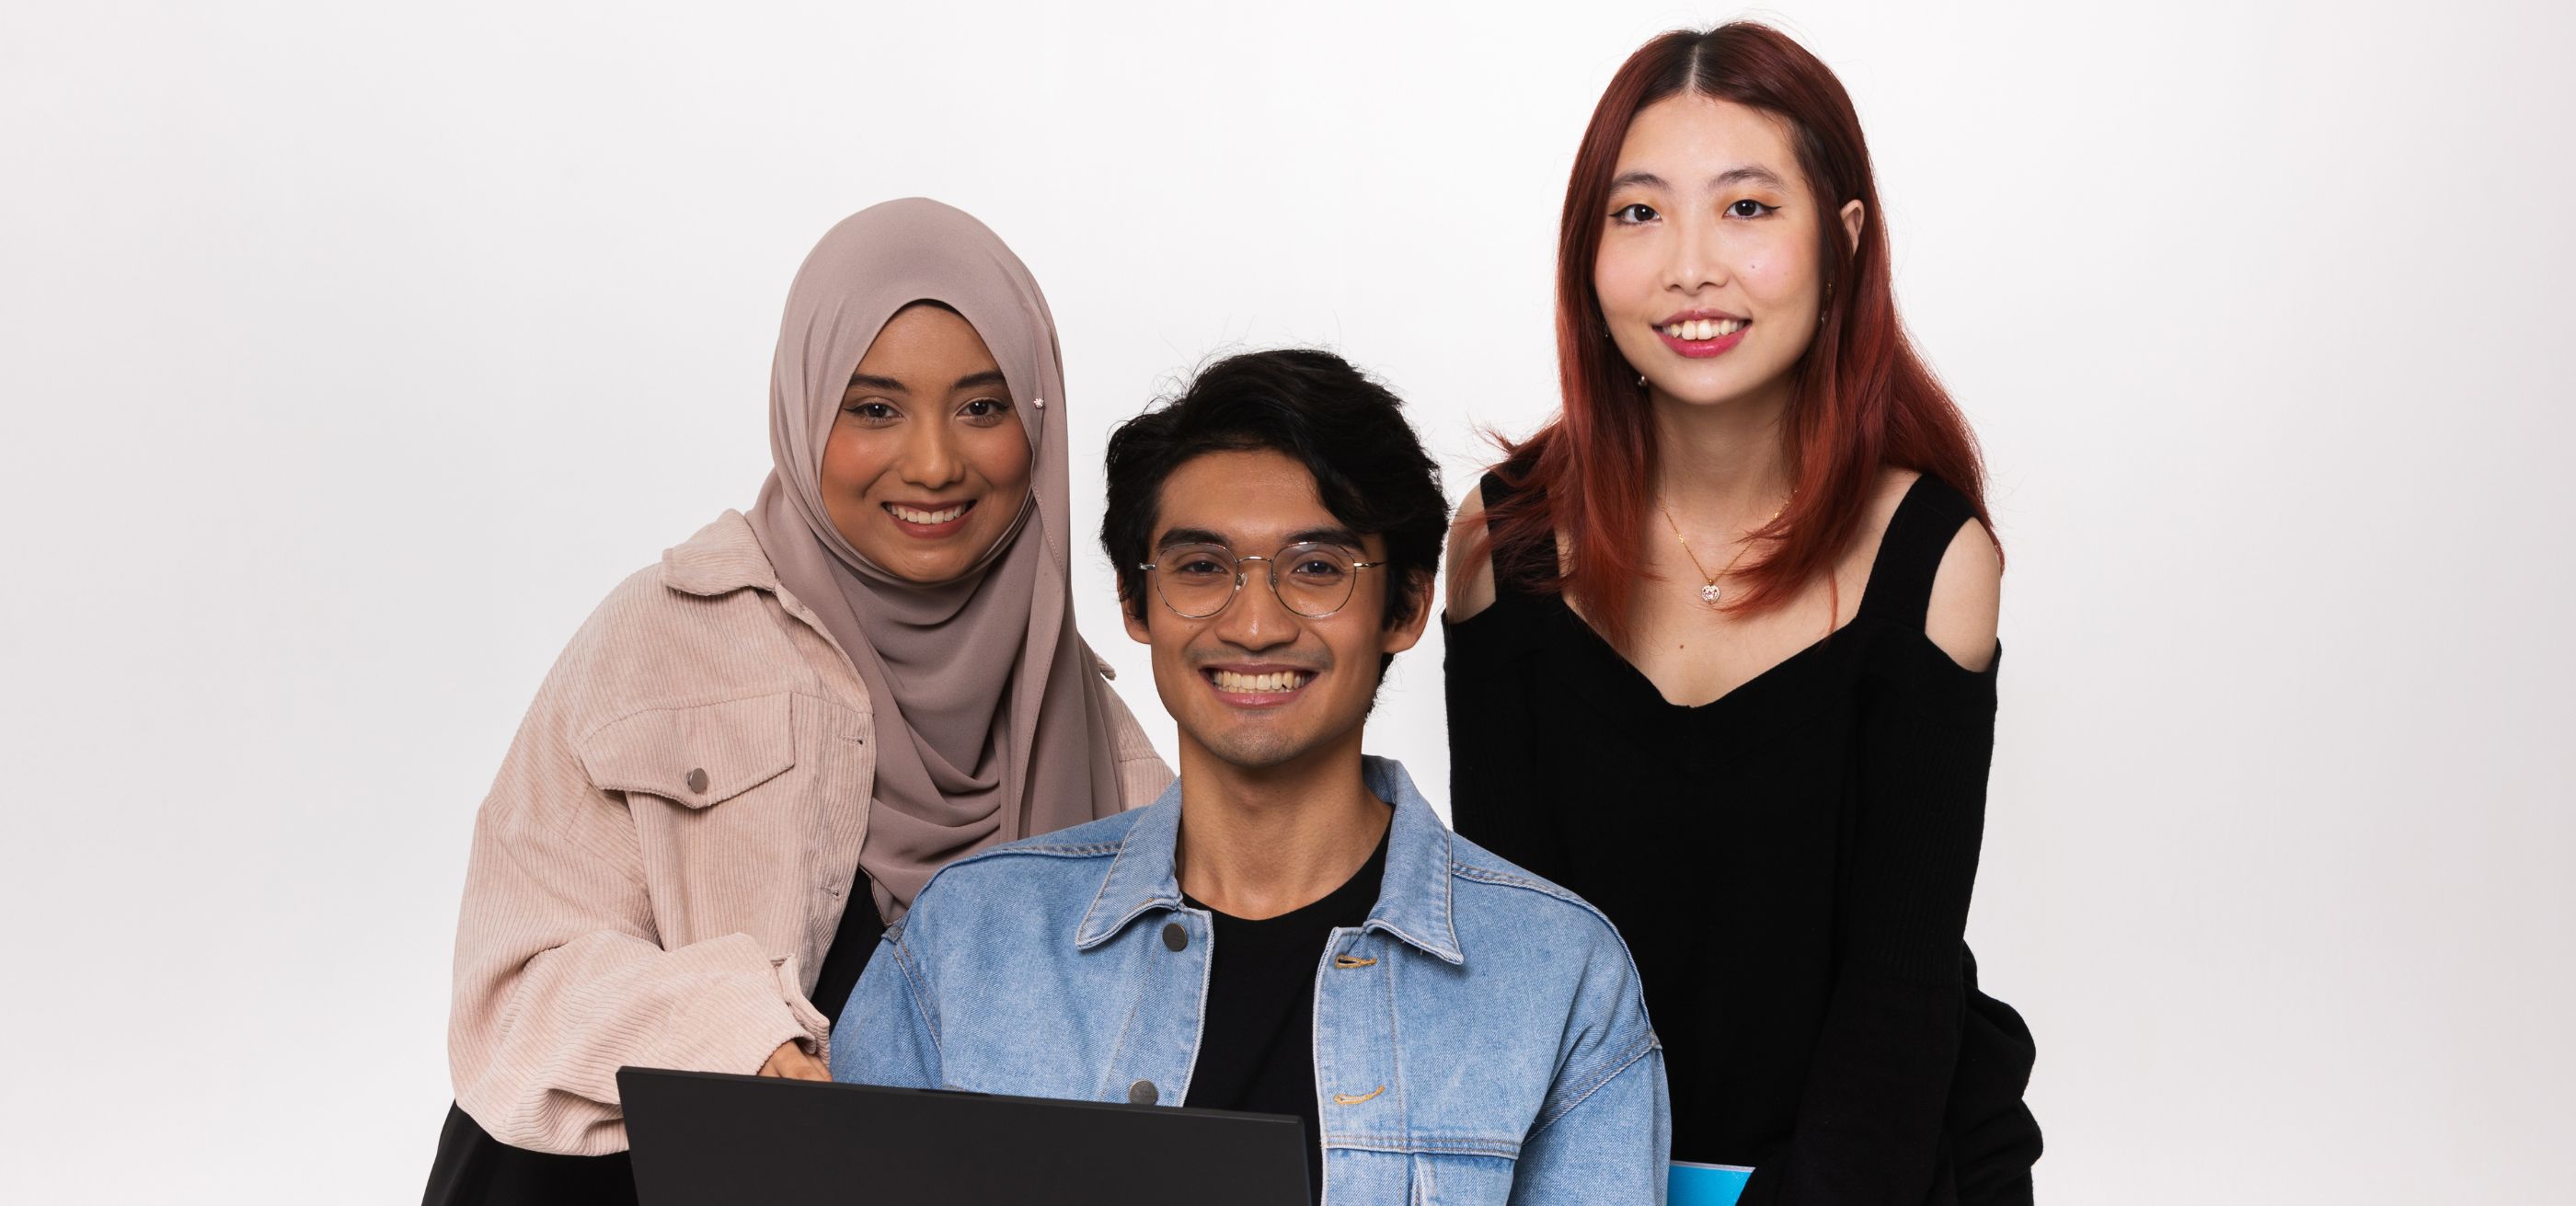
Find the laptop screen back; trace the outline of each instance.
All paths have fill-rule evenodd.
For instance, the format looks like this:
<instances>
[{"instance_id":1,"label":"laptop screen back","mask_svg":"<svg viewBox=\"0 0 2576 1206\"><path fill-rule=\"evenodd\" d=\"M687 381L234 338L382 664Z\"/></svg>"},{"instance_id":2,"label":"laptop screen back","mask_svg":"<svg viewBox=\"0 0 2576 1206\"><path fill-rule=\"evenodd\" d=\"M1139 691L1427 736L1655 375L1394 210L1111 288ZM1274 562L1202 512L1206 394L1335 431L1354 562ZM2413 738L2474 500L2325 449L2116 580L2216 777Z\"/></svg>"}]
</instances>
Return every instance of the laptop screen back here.
<instances>
[{"instance_id":1,"label":"laptop screen back","mask_svg":"<svg viewBox=\"0 0 2576 1206\"><path fill-rule=\"evenodd\" d=\"M618 1074L639 1198L643 1206L675 1206L752 1200L1014 1206L1042 1202L1073 1206L1193 1206L1216 1201L1246 1206L1308 1206L1302 1126L1293 1117L838 1084L629 1067Z\"/></svg>"}]
</instances>

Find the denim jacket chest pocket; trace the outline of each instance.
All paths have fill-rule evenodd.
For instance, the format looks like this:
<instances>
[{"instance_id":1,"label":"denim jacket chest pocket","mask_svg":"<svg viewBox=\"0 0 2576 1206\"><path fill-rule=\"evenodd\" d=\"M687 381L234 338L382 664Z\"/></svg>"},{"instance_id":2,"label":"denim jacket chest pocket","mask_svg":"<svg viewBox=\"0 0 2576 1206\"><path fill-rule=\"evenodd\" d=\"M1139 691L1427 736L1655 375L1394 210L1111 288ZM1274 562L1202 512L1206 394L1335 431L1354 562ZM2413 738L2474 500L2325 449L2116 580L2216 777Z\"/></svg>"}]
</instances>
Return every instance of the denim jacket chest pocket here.
<instances>
[{"instance_id":1,"label":"denim jacket chest pocket","mask_svg":"<svg viewBox=\"0 0 2576 1206\"><path fill-rule=\"evenodd\" d=\"M797 692L775 692L707 703L641 711L603 725L581 742L580 759L594 786L622 797L632 820L653 911L666 949L742 931L760 939L773 958L799 954L808 969L817 966L851 886L866 826L873 762L865 714L841 704ZM723 907L692 896L688 884L747 881L770 886L747 896L732 893Z\"/></svg>"},{"instance_id":2,"label":"denim jacket chest pocket","mask_svg":"<svg viewBox=\"0 0 2576 1206\"><path fill-rule=\"evenodd\" d=\"M1211 962L1212 920L1203 910L1163 909L1136 919L1107 941L1054 965L1060 993L1013 993L1011 976L1031 966L1047 966L1066 938L1060 920L1032 910L979 919L972 948L950 948L966 956L931 972L946 999L978 1002L978 1007L943 1014L943 1088L1113 1103L1182 1105L1194 1071Z\"/></svg>"},{"instance_id":3,"label":"denim jacket chest pocket","mask_svg":"<svg viewBox=\"0 0 2576 1206\"><path fill-rule=\"evenodd\" d=\"M1330 1179L1366 1201L1499 1202L1509 1196L1524 1136L1538 1123L1553 1075L1562 1013L1553 1027L1493 1007L1514 992L1482 966L1449 964L1381 932L1337 930L1319 972L1315 1046L1319 1108ZM1488 1025L1459 1026L1455 1019L1478 1017Z\"/></svg>"}]
</instances>

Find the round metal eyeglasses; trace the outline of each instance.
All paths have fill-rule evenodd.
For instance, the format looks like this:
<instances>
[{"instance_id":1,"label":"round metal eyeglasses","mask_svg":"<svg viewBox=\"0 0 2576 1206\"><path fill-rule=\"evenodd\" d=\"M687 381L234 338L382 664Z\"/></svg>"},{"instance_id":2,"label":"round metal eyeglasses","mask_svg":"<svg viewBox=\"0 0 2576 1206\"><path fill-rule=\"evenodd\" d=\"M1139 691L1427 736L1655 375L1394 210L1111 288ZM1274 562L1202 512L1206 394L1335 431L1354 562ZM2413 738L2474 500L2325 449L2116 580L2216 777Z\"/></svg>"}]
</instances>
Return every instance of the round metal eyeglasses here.
<instances>
[{"instance_id":1,"label":"round metal eyeglasses","mask_svg":"<svg viewBox=\"0 0 2576 1206\"><path fill-rule=\"evenodd\" d=\"M1264 563L1269 586L1284 607L1305 618L1327 618L1349 603L1358 570L1383 567L1386 563L1355 560L1348 548L1324 543L1298 543L1283 548L1271 556L1237 556L1223 545L1187 544L1164 549L1159 561L1139 564L1154 580L1156 592L1170 611L1186 619L1206 618L1224 610L1247 580L1251 563Z\"/></svg>"}]
</instances>

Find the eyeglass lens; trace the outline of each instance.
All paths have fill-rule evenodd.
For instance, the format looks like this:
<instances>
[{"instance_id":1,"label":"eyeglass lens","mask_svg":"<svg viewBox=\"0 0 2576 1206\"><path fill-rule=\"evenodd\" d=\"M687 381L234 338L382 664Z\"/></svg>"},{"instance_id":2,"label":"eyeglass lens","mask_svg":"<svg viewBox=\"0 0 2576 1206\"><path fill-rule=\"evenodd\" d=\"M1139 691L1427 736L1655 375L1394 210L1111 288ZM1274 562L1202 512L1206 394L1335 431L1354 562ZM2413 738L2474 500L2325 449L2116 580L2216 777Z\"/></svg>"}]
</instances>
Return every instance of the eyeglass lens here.
<instances>
[{"instance_id":1,"label":"eyeglass lens","mask_svg":"<svg viewBox=\"0 0 2576 1206\"><path fill-rule=\"evenodd\" d=\"M1356 574L1353 556L1332 545L1302 544L1282 549L1272 558L1244 558L1239 573L1247 578L1267 570L1268 581L1283 605L1293 613L1317 619L1339 610L1349 599ZM1214 545L1185 545L1168 549L1159 557L1153 574L1165 604L1184 618L1201 618L1223 610L1238 587L1238 559L1228 548Z\"/></svg>"}]
</instances>

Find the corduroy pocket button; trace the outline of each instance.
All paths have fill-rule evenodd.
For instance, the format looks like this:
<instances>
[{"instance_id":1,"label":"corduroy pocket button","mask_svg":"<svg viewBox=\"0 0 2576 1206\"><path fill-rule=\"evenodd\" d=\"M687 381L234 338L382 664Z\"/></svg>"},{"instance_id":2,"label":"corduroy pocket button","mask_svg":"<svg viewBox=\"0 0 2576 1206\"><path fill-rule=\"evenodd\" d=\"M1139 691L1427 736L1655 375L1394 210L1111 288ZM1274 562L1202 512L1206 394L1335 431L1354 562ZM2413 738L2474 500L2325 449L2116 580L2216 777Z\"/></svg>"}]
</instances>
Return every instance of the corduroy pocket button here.
<instances>
[{"instance_id":1,"label":"corduroy pocket button","mask_svg":"<svg viewBox=\"0 0 2576 1206\"><path fill-rule=\"evenodd\" d=\"M626 717L600 728L581 743L581 759L593 783L602 789L655 795L694 809L721 803L796 766L791 694L779 693L688 707L652 710Z\"/></svg>"}]
</instances>

